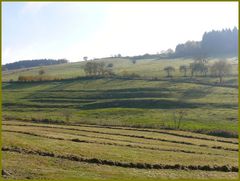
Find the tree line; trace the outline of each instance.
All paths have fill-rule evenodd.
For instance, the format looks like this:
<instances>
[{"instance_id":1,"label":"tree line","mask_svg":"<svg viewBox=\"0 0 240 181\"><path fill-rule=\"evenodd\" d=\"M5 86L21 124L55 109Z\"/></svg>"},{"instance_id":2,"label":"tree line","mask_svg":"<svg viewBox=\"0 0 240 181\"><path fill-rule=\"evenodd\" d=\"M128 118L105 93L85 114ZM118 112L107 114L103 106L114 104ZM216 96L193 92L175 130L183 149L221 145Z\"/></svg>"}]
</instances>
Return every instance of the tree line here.
<instances>
[{"instance_id":1,"label":"tree line","mask_svg":"<svg viewBox=\"0 0 240 181\"><path fill-rule=\"evenodd\" d=\"M187 41L187 42L183 44L179 44L176 46L174 56L177 57L195 57L200 55L211 56L215 56L230 55L237 56L238 54L238 30L235 26L232 30L230 29L224 29L220 31L216 31L214 30L209 32L205 32L202 37L202 41Z\"/></svg>"},{"instance_id":2,"label":"tree line","mask_svg":"<svg viewBox=\"0 0 240 181\"><path fill-rule=\"evenodd\" d=\"M230 74L232 69L231 65L225 60L220 60L215 62L211 65L206 64L209 62L205 59L197 59L192 63L191 63L187 66L188 65L183 65L179 66L179 72L183 73L183 77L187 77L187 72L189 72L190 76L190 77L197 76L204 76L206 77L208 75L219 78L219 83L222 83L223 81L223 77L224 77ZM163 69L166 73L168 78L173 76L173 72L175 72L175 68L172 66L167 66Z\"/></svg>"},{"instance_id":3,"label":"tree line","mask_svg":"<svg viewBox=\"0 0 240 181\"><path fill-rule=\"evenodd\" d=\"M58 64L68 63L69 61L66 59L36 59L34 60L24 60L12 63L9 63L2 66L2 70L4 71L7 70L11 70L23 68L27 68L39 66L53 65Z\"/></svg>"},{"instance_id":4,"label":"tree line","mask_svg":"<svg viewBox=\"0 0 240 181\"><path fill-rule=\"evenodd\" d=\"M86 63L84 67L84 72L85 72L87 76L106 76L104 75L110 76L114 75L114 74L112 70L113 65L114 64L110 63L107 65L103 62L90 61Z\"/></svg>"},{"instance_id":5,"label":"tree line","mask_svg":"<svg viewBox=\"0 0 240 181\"><path fill-rule=\"evenodd\" d=\"M217 31L213 30L209 32L205 32L202 37L201 41L188 41L185 43L181 43L176 46L174 52L171 48L165 51L160 52L162 53L150 54L146 53L146 54L129 57L130 56L122 57L123 58L128 58L134 61L142 59L157 59L155 60L166 58L164 59L176 58L185 57L189 57L193 58L204 55L205 57L216 56L229 56L227 55L237 56L238 54L238 30L235 26L232 30L230 29L222 29L221 31Z\"/></svg>"}]
</instances>

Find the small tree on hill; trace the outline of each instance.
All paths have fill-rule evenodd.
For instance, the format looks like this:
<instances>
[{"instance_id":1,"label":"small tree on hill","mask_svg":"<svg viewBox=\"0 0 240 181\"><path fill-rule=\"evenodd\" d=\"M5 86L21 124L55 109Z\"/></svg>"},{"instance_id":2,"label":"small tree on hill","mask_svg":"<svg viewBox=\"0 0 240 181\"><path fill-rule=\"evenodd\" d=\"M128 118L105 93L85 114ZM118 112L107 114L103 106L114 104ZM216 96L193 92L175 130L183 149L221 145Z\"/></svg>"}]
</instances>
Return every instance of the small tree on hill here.
<instances>
[{"instance_id":1,"label":"small tree on hill","mask_svg":"<svg viewBox=\"0 0 240 181\"><path fill-rule=\"evenodd\" d=\"M87 61L88 59L88 57L86 56L82 58L85 60L83 61Z\"/></svg>"},{"instance_id":2,"label":"small tree on hill","mask_svg":"<svg viewBox=\"0 0 240 181\"><path fill-rule=\"evenodd\" d=\"M184 77L186 77L187 69L188 69L186 65L182 65L179 67L179 71L184 73Z\"/></svg>"},{"instance_id":3,"label":"small tree on hill","mask_svg":"<svg viewBox=\"0 0 240 181\"><path fill-rule=\"evenodd\" d=\"M182 121L185 115L186 117L187 113L187 112L183 110L178 110L173 113L173 118L175 129L180 129L181 125L182 125Z\"/></svg>"},{"instance_id":4,"label":"small tree on hill","mask_svg":"<svg viewBox=\"0 0 240 181\"><path fill-rule=\"evenodd\" d=\"M41 75L45 74L45 71L42 69L41 70L40 69L38 73L40 74L38 75Z\"/></svg>"},{"instance_id":5,"label":"small tree on hill","mask_svg":"<svg viewBox=\"0 0 240 181\"><path fill-rule=\"evenodd\" d=\"M175 68L171 66L168 66L164 68L164 71L167 72L167 77L172 77L171 73L174 72L175 72Z\"/></svg>"},{"instance_id":6,"label":"small tree on hill","mask_svg":"<svg viewBox=\"0 0 240 181\"><path fill-rule=\"evenodd\" d=\"M230 73L232 68L230 64L225 61L227 60L222 60L215 62L211 67L211 69L210 69L213 76L217 76L219 79L219 83L222 83L223 81L223 77L229 74Z\"/></svg>"},{"instance_id":7,"label":"small tree on hill","mask_svg":"<svg viewBox=\"0 0 240 181\"><path fill-rule=\"evenodd\" d=\"M108 68L112 68L113 67L113 63L109 63L107 66Z\"/></svg>"},{"instance_id":8,"label":"small tree on hill","mask_svg":"<svg viewBox=\"0 0 240 181\"><path fill-rule=\"evenodd\" d=\"M72 116L72 112L73 111L69 110L66 109L62 111L63 116L65 117L65 121L69 122L69 121Z\"/></svg>"},{"instance_id":9,"label":"small tree on hill","mask_svg":"<svg viewBox=\"0 0 240 181\"><path fill-rule=\"evenodd\" d=\"M207 66L204 62L200 61L194 61L194 62L190 64L191 76L194 76L194 73L196 76L196 73L206 76L208 71L208 67Z\"/></svg>"},{"instance_id":10,"label":"small tree on hill","mask_svg":"<svg viewBox=\"0 0 240 181\"><path fill-rule=\"evenodd\" d=\"M130 61L134 64L136 64L136 60L134 59Z\"/></svg>"}]
</instances>

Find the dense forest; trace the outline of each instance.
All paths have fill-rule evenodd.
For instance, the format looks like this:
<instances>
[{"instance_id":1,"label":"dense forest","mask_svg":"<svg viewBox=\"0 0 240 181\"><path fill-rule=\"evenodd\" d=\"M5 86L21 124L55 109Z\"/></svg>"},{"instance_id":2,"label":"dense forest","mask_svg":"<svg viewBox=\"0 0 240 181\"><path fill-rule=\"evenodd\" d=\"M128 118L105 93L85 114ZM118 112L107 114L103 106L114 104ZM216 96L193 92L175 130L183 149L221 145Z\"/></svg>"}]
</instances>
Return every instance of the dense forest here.
<instances>
[{"instance_id":1,"label":"dense forest","mask_svg":"<svg viewBox=\"0 0 240 181\"><path fill-rule=\"evenodd\" d=\"M34 60L24 60L12 63L8 63L8 64L2 66L2 70L4 71L5 70L11 70L23 68L27 68L39 66L43 66L59 64L68 63L69 61L65 59L56 59L58 60L52 59L36 59Z\"/></svg>"},{"instance_id":2,"label":"dense forest","mask_svg":"<svg viewBox=\"0 0 240 181\"><path fill-rule=\"evenodd\" d=\"M232 29L224 29L220 31L216 31L214 30L210 32L205 32L203 36L201 41L188 41L184 44L179 44L176 46L175 53L174 53L176 57L187 57L185 56L193 57L201 55L208 56L215 56L230 55L237 56L238 54L238 30L236 27L231 30Z\"/></svg>"},{"instance_id":3,"label":"dense forest","mask_svg":"<svg viewBox=\"0 0 240 181\"><path fill-rule=\"evenodd\" d=\"M202 41L186 41L188 42L182 44L178 44L175 49L175 51L171 51L171 49L168 50L163 53L159 54L147 54L131 57L133 59L149 59L172 58L189 57L193 58L197 57L222 56L237 56L238 54L238 30L235 26L232 30L230 29L224 29L220 31L217 31L213 30L209 32L205 32L202 37Z\"/></svg>"}]
</instances>

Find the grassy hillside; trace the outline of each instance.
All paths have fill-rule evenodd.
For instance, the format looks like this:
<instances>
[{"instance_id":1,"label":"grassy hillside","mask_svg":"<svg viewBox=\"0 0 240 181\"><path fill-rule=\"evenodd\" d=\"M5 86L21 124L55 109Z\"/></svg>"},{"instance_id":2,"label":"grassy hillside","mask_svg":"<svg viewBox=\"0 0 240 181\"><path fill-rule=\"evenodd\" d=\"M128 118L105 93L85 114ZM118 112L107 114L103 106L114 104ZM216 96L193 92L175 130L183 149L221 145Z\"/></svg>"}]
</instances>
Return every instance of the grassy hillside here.
<instances>
[{"instance_id":1,"label":"grassy hillside","mask_svg":"<svg viewBox=\"0 0 240 181\"><path fill-rule=\"evenodd\" d=\"M58 179L62 178L91 179L154 178L158 179L183 178L187 179L226 178L236 179L238 175L238 79L236 59L227 59L232 64L233 70L232 76L224 77L224 84L218 84L218 79L210 76L185 77L177 70L180 65L187 65L194 61L190 59L158 60L141 60L134 64L128 59L102 59L106 64L113 63L113 70L118 76L106 77L85 77L83 69L85 62L66 64L3 72L2 95L3 118L2 127L3 145L2 149L3 163L3 177L11 179ZM40 69L44 69L46 75L60 78L63 80L27 82L16 81L20 75L37 75ZM172 78L165 76L164 67L169 65L175 66L176 70ZM179 110L184 113L178 129L176 117L180 116ZM120 76L126 74L136 73L141 77ZM209 65L217 60L211 59Z\"/></svg>"},{"instance_id":2,"label":"grassy hillside","mask_svg":"<svg viewBox=\"0 0 240 181\"><path fill-rule=\"evenodd\" d=\"M166 76L166 72L163 71L164 67L169 66L173 66L176 70L173 77L180 78L184 75L178 71L180 65L188 65L193 62L193 59L172 59L150 60L152 59L144 60L137 60L137 64L133 64L129 59L115 58L108 58L104 59L96 60L99 62L105 62L106 64L113 63L113 72L121 76L124 72L131 73L135 73L143 77L151 77L162 78ZM86 62L78 62L76 63L62 64L58 65L46 66L32 68L26 69L22 69L11 71L4 71L2 74L2 80L4 81L17 80L20 75L38 75L38 70L43 69L47 75L65 79L66 78L72 78L80 76L86 76L83 69ZM233 70L232 74L237 75L238 71L237 59L234 57L232 58L228 58L228 60L233 66ZM237 84L236 76L232 76L227 78L228 81ZM210 65L215 61L219 59L213 58L208 61ZM199 77L198 79L203 79L209 81L209 78L203 78ZM212 81L217 81L217 79L213 79Z\"/></svg>"},{"instance_id":3,"label":"grassy hillside","mask_svg":"<svg viewBox=\"0 0 240 181\"><path fill-rule=\"evenodd\" d=\"M85 123L111 125L121 125L147 127L173 127L173 113L180 109L185 110L187 114L184 118L181 128L187 130L201 131L200 130L210 131L225 130L237 133L237 122L238 92L237 88L212 86L193 83L186 83L166 81L150 80L127 80L116 78L103 78L99 79L84 79L48 82L24 83L3 83L3 115L9 117L25 119L46 119L67 121L64 115L67 109L71 116L70 123Z\"/></svg>"}]
</instances>

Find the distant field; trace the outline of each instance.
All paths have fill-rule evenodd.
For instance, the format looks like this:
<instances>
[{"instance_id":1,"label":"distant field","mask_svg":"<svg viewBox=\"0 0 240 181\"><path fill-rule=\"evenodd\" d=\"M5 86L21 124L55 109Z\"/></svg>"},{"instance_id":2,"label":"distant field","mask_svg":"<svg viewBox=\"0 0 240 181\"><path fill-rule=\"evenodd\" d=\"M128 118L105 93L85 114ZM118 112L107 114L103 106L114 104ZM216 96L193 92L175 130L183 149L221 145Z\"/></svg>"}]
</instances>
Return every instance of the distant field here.
<instances>
[{"instance_id":1,"label":"distant field","mask_svg":"<svg viewBox=\"0 0 240 181\"><path fill-rule=\"evenodd\" d=\"M101 127L89 125L70 126L43 124L38 124L15 121L3 121L2 131L3 137L3 168L7 174L6 178L23 179L39 179L82 178L88 178L92 179L109 178L192 178L196 179L205 178L224 178L233 179L238 177L238 139L222 138L187 132L159 130L157 131L150 129L137 129L122 127Z\"/></svg>"}]
</instances>

